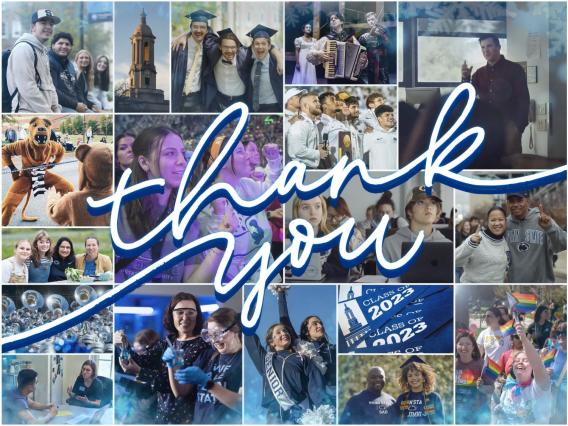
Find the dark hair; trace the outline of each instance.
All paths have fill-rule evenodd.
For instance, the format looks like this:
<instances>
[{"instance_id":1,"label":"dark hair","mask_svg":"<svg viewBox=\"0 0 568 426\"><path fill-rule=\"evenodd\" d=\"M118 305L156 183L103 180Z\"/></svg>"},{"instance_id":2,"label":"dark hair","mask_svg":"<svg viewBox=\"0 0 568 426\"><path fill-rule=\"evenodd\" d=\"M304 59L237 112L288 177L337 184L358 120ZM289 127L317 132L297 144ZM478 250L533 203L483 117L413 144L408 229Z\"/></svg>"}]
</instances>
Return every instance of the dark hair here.
<instances>
[{"instance_id":1,"label":"dark hair","mask_svg":"<svg viewBox=\"0 0 568 426\"><path fill-rule=\"evenodd\" d=\"M220 325L225 329L231 326L230 330L238 334L239 340L243 341L242 340L240 320L240 315L233 309L224 307L220 308L211 314L207 320L207 322L214 322Z\"/></svg>"},{"instance_id":2,"label":"dark hair","mask_svg":"<svg viewBox=\"0 0 568 426\"><path fill-rule=\"evenodd\" d=\"M376 117L378 117L384 113L389 112L394 112L394 110L391 106L384 104L375 108L374 112Z\"/></svg>"},{"instance_id":3,"label":"dark hair","mask_svg":"<svg viewBox=\"0 0 568 426\"><path fill-rule=\"evenodd\" d=\"M18 373L17 380L17 386L20 391L26 386L30 384L35 383L36 377L37 379L38 374L35 370L29 369L23 369Z\"/></svg>"},{"instance_id":4,"label":"dark hair","mask_svg":"<svg viewBox=\"0 0 568 426\"><path fill-rule=\"evenodd\" d=\"M62 237L58 239L53 251L53 256L52 254L53 259L61 262L65 261L63 260L75 263L75 256L73 244L71 240L67 237ZM59 251L60 246L63 242L67 242L70 244L71 250L69 256L65 259L61 258Z\"/></svg>"},{"instance_id":5,"label":"dark hair","mask_svg":"<svg viewBox=\"0 0 568 426\"><path fill-rule=\"evenodd\" d=\"M331 21L331 17L335 15L342 23L345 21L344 16L340 13L336 11L333 11L328 14L329 21L330 19Z\"/></svg>"},{"instance_id":6,"label":"dark hair","mask_svg":"<svg viewBox=\"0 0 568 426\"><path fill-rule=\"evenodd\" d=\"M109 58L105 55L101 55L96 58L94 68L94 86L101 89L103 91L108 91L110 84L110 62ZM105 71L101 72L97 71L97 63L104 57L107 61L107 67Z\"/></svg>"},{"instance_id":7,"label":"dark hair","mask_svg":"<svg viewBox=\"0 0 568 426\"><path fill-rule=\"evenodd\" d=\"M321 323L323 328L324 328L324 335L322 339L323 342L327 343L330 341L329 340L326 333L325 332L325 327L323 326L323 322L319 316L315 315L311 315L307 317L306 317L301 324L300 329L300 338L303 340L309 341L311 340L309 336L308 327L309 320L312 318L317 318L320 322Z\"/></svg>"},{"instance_id":8,"label":"dark hair","mask_svg":"<svg viewBox=\"0 0 568 426\"><path fill-rule=\"evenodd\" d=\"M97 368L96 363L92 360L87 360L83 362L81 369L82 370L84 366L88 365L92 370L92 379L95 379L97 376Z\"/></svg>"},{"instance_id":9,"label":"dark hair","mask_svg":"<svg viewBox=\"0 0 568 426\"><path fill-rule=\"evenodd\" d=\"M320 104L324 105L323 104L327 98L332 97L334 100L335 103L335 94L329 91L328 91L320 94L318 97Z\"/></svg>"},{"instance_id":10,"label":"dark hair","mask_svg":"<svg viewBox=\"0 0 568 426\"><path fill-rule=\"evenodd\" d=\"M179 133L171 128L164 126L147 128L138 133L132 145L132 150L134 157L131 167L132 172L131 177L131 186L148 180L148 174L139 163L139 157L143 156L150 161L158 162L159 156L164 139L171 134L176 135L182 139ZM142 199L138 198L126 204L125 209L128 219L128 223L131 228L134 235L138 238L143 236L153 229L158 219L148 214L142 203ZM171 192L169 204L173 203L177 195L177 189ZM196 171L195 179L201 178L201 174ZM153 157L154 153L157 156Z\"/></svg>"},{"instance_id":11,"label":"dark hair","mask_svg":"<svg viewBox=\"0 0 568 426\"><path fill-rule=\"evenodd\" d=\"M392 193L389 191L385 191L377 202L375 206L378 208L380 206L384 204L390 204L393 209L394 212L395 208L395 204L392 199Z\"/></svg>"},{"instance_id":12,"label":"dark hair","mask_svg":"<svg viewBox=\"0 0 568 426\"><path fill-rule=\"evenodd\" d=\"M67 39L70 43L72 47L74 43L74 42L73 38L71 34L66 32L59 32L55 34L52 39L51 46L52 46L58 41L61 39Z\"/></svg>"},{"instance_id":13,"label":"dark hair","mask_svg":"<svg viewBox=\"0 0 568 426\"><path fill-rule=\"evenodd\" d=\"M266 343L270 351L274 351L274 347L272 345L272 337L273 331L277 326L281 326L289 332L287 333L291 336L293 334L289 327L285 324L280 323L276 323L272 325L271 325L268 329L265 337ZM290 350L293 350L292 345L293 342L290 342Z\"/></svg>"},{"instance_id":14,"label":"dark hair","mask_svg":"<svg viewBox=\"0 0 568 426\"><path fill-rule=\"evenodd\" d=\"M501 47L499 40L497 36L493 34L487 34L483 35L478 38L478 42L480 43L484 40L490 39L499 47Z\"/></svg>"},{"instance_id":15,"label":"dark hair","mask_svg":"<svg viewBox=\"0 0 568 426\"><path fill-rule=\"evenodd\" d=\"M366 107L369 108L369 104L375 100L376 99L380 98L384 99L384 97L382 94L378 93L372 93L367 97L366 102Z\"/></svg>"},{"instance_id":16,"label":"dark hair","mask_svg":"<svg viewBox=\"0 0 568 426\"><path fill-rule=\"evenodd\" d=\"M505 218L507 217L506 211L501 207L497 206L492 206L488 211L486 217L488 218L490 214L494 211L498 211L502 212Z\"/></svg>"},{"instance_id":17,"label":"dark hair","mask_svg":"<svg viewBox=\"0 0 568 426\"><path fill-rule=\"evenodd\" d=\"M534 322L537 323L540 321L542 314L544 311L549 310L548 306L544 304L542 304L538 306L535 312L534 318Z\"/></svg>"},{"instance_id":18,"label":"dark hair","mask_svg":"<svg viewBox=\"0 0 568 426\"><path fill-rule=\"evenodd\" d=\"M192 293L179 292L172 298L164 314L163 319L163 324L168 333L178 336L178 333L173 321L173 311L175 307L178 303L182 301L187 300L193 301L196 306L197 314L195 322L195 326L192 332L192 335L198 335L201 331L203 327L203 316L201 308L198 300Z\"/></svg>"},{"instance_id":19,"label":"dark hair","mask_svg":"<svg viewBox=\"0 0 568 426\"><path fill-rule=\"evenodd\" d=\"M505 324L506 321L502 318L502 314L499 308L493 306L487 309L486 312L490 312L493 313L498 320L499 325L501 325Z\"/></svg>"},{"instance_id":20,"label":"dark hair","mask_svg":"<svg viewBox=\"0 0 568 426\"><path fill-rule=\"evenodd\" d=\"M242 46L241 42L235 34L231 32L232 33L225 34L219 38L218 45L221 46L223 40L231 40L235 42L237 47L237 48Z\"/></svg>"},{"instance_id":21,"label":"dark hair","mask_svg":"<svg viewBox=\"0 0 568 426\"><path fill-rule=\"evenodd\" d=\"M457 335L456 340L456 355L459 360L459 354L457 351L457 345L460 339L464 338L468 338L471 342L473 347L472 356L473 360L477 360L481 358L481 354L479 348L475 339L471 333L467 332L462 332Z\"/></svg>"},{"instance_id":22,"label":"dark hair","mask_svg":"<svg viewBox=\"0 0 568 426\"><path fill-rule=\"evenodd\" d=\"M337 199L337 203L335 207L331 205L331 197L327 197L326 199L326 203L328 208L328 212L330 207L335 208L337 212L344 216L351 217L352 217L352 215L348 206L347 202L342 197L338 197Z\"/></svg>"},{"instance_id":23,"label":"dark hair","mask_svg":"<svg viewBox=\"0 0 568 426\"><path fill-rule=\"evenodd\" d=\"M359 100L358 98L354 96L351 96L345 100L345 104L348 106L353 105L359 105Z\"/></svg>"},{"instance_id":24,"label":"dark hair","mask_svg":"<svg viewBox=\"0 0 568 426\"><path fill-rule=\"evenodd\" d=\"M160 338L159 334L155 331L151 329L143 329L135 335L134 341L139 343L141 346L146 347L151 346L159 340Z\"/></svg>"},{"instance_id":25,"label":"dark hair","mask_svg":"<svg viewBox=\"0 0 568 426\"><path fill-rule=\"evenodd\" d=\"M116 160L118 152L119 144L119 142L122 138L127 137L131 137L135 139L137 137L136 136L133 132L129 131L124 131L126 132L121 133L115 137L114 142L115 162L116 162L115 167L118 166L118 161Z\"/></svg>"}]
</instances>

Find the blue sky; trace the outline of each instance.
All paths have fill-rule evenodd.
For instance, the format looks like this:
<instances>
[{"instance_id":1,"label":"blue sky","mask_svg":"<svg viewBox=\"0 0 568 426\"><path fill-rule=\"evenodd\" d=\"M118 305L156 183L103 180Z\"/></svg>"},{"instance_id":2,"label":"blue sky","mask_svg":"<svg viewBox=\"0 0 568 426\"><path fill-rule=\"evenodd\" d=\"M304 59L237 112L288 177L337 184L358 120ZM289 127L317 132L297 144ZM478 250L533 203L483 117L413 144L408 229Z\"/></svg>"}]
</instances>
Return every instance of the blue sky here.
<instances>
[{"instance_id":1,"label":"blue sky","mask_svg":"<svg viewBox=\"0 0 568 426\"><path fill-rule=\"evenodd\" d=\"M290 318L295 330L299 334L300 324L307 316L316 315L322 319L326 332L332 343L336 344L336 286L319 284L309 285L293 284L287 293L287 299ZM261 408L262 386L262 380L247 354L245 360L245 414L244 423L266 423L265 411ZM270 325L279 322L278 307L276 298L271 291L266 290L259 326L256 333L264 344L266 332ZM245 294L249 293L251 287L247 286Z\"/></svg>"},{"instance_id":2,"label":"blue sky","mask_svg":"<svg viewBox=\"0 0 568 426\"><path fill-rule=\"evenodd\" d=\"M128 79L131 57L131 50L130 37L134 29L140 23L140 15L143 7L147 15L146 20L156 38L155 43L155 64L157 72L157 88L164 90L165 98L169 100L170 72L170 51L169 44L170 12L169 3L163 2L115 2L115 62L115 85L122 81Z\"/></svg>"}]
</instances>

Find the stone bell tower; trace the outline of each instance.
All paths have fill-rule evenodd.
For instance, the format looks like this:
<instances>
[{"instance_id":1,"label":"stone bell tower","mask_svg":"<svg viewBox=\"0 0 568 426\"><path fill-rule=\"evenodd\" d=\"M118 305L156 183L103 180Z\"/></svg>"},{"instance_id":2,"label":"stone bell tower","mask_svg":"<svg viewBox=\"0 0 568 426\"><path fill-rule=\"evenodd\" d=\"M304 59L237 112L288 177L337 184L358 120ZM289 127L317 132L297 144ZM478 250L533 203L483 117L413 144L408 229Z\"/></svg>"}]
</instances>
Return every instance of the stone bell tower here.
<instances>
[{"instance_id":1,"label":"stone bell tower","mask_svg":"<svg viewBox=\"0 0 568 426\"><path fill-rule=\"evenodd\" d=\"M156 88L156 77L157 73L154 61L154 47L156 38L146 20L147 16L143 8L140 18L140 21L130 37L131 45L131 64L129 74L129 87L124 96L117 97L116 102L116 108L118 112L169 112L169 102L164 99L164 91Z\"/></svg>"},{"instance_id":2,"label":"stone bell tower","mask_svg":"<svg viewBox=\"0 0 568 426\"><path fill-rule=\"evenodd\" d=\"M156 69L154 63L154 47L155 37L152 32L151 28L147 25L146 20L147 16L143 8L140 18L140 22L130 37L132 49L131 65L129 75L131 89L156 89Z\"/></svg>"}]
</instances>

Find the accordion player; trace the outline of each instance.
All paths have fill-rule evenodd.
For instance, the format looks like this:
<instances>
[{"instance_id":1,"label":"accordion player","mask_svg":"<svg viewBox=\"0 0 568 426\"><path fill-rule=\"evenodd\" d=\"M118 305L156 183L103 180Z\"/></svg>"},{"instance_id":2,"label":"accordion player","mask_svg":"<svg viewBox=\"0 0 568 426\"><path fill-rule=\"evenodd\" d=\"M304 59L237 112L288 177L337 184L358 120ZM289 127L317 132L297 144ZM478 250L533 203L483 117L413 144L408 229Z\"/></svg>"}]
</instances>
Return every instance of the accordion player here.
<instances>
[{"instance_id":1,"label":"accordion player","mask_svg":"<svg viewBox=\"0 0 568 426\"><path fill-rule=\"evenodd\" d=\"M365 47L358 44L347 42L342 42L335 40L326 40L324 51L332 56L334 60L324 63L325 75L325 79L345 78L356 82L360 73L364 67L361 58L362 53L366 51Z\"/></svg>"}]
</instances>

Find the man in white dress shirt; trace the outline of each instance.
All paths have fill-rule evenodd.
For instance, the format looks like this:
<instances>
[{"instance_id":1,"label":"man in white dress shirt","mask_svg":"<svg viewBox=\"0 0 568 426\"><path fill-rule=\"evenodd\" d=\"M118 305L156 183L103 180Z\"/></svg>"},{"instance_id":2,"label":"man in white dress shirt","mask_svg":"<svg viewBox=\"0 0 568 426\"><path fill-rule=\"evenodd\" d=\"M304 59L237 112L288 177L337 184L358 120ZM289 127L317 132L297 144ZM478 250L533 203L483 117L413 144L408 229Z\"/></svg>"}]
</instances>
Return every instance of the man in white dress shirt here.
<instances>
[{"instance_id":1,"label":"man in white dress shirt","mask_svg":"<svg viewBox=\"0 0 568 426\"><path fill-rule=\"evenodd\" d=\"M328 151L324 149L320 135L315 121L317 116L321 114L321 109L318 97L316 93L311 92L303 95L300 99L300 104L302 120L297 121L289 128L286 139L288 156L290 160L296 160L305 164L308 168L315 169L319 168L320 160L325 160L329 155Z\"/></svg>"}]
</instances>

